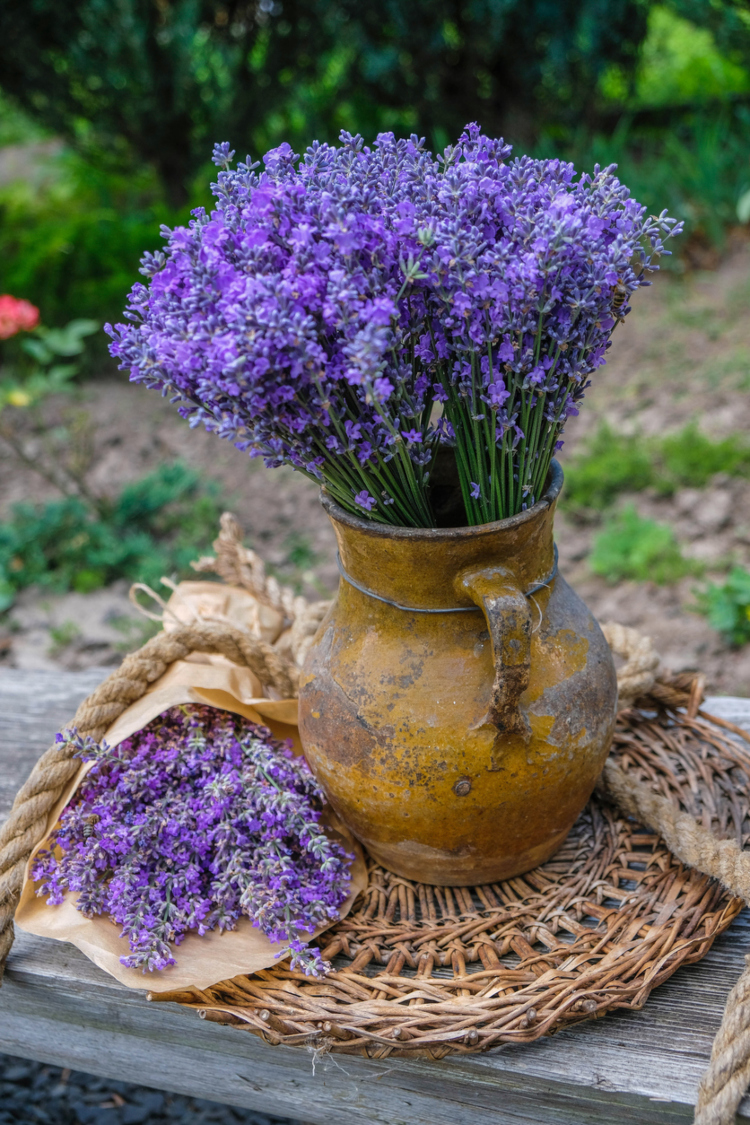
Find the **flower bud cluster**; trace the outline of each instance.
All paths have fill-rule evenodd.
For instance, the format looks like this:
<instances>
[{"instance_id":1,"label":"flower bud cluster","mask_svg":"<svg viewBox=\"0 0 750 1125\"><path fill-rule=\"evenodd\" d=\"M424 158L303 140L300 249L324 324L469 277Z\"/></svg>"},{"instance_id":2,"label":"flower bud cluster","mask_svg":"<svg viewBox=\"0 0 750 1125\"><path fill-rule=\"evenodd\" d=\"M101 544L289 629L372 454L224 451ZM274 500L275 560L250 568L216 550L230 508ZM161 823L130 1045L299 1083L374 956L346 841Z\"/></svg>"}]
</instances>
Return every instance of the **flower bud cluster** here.
<instances>
[{"instance_id":1,"label":"flower bud cluster","mask_svg":"<svg viewBox=\"0 0 750 1125\"><path fill-rule=\"evenodd\" d=\"M39 309L26 300L17 298L4 293L0 298L0 340L8 339L21 331L30 331L39 324Z\"/></svg>"},{"instance_id":2,"label":"flower bud cluster","mask_svg":"<svg viewBox=\"0 0 750 1125\"><path fill-rule=\"evenodd\" d=\"M157 972L175 964L174 949L190 931L232 930L243 913L272 941L286 943L293 968L318 976L330 969L317 948L307 945L304 935L335 920L349 890L349 855L319 825L324 798L304 759L273 739L268 729L216 708L191 705L171 709L113 749L67 730L57 740L72 745L80 758L94 763L63 812L47 849L36 854L31 873L51 905L62 903L66 891L77 892L76 908L88 917L104 914L119 926L132 951L121 963Z\"/></svg>"},{"instance_id":3,"label":"flower bud cluster","mask_svg":"<svg viewBox=\"0 0 750 1125\"><path fill-rule=\"evenodd\" d=\"M435 157L417 136L400 140L385 132L369 148L360 137L342 133L339 147L315 142L300 160L286 143L266 154L262 168L248 159L232 170L229 145L216 145L216 206L210 213L198 208L188 228L165 230L166 249L144 257L142 270L150 282L134 286L126 315L132 323L109 327L113 353L134 379L172 396L192 425L203 425L275 466L285 462L324 482L335 500L358 515L395 524L433 526L429 479L439 447L453 448L469 523L510 516L538 499L562 428L582 397L590 374L603 363L612 329L628 312L630 295L641 286L678 225L665 214L649 217L608 167L578 176L570 162L510 157L511 147L468 126L456 145Z\"/></svg>"}]
</instances>

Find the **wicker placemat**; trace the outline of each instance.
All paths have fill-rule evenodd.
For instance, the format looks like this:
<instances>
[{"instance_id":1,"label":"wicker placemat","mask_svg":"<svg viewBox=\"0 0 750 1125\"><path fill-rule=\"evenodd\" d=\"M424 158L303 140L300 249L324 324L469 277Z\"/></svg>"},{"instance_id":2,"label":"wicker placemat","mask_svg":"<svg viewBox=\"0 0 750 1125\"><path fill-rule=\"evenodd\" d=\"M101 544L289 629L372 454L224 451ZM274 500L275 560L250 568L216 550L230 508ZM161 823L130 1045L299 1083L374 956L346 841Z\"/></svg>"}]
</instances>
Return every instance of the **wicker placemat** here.
<instances>
[{"instance_id":1,"label":"wicker placemat","mask_svg":"<svg viewBox=\"0 0 750 1125\"><path fill-rule=\"evenodd\" d=\"M677 861L660 838L621 815L595 795L552 861L518 879L467 889L429 887L396 876L372 863L368 889L353 912L324 936L324 956L333 960L335 971L324 980L309 979L281 965L250 977L237 977L199 993L163 993L153 999L174 1000L197 1009L204 1018L237 1025L271 1042L380 1057L392 1054L434 1057L485 1050L502 1042L529 1042L562 1026L621 1007L640 1009L653 989L683 964L699 960L744 905L716 882ZM683 681L659 699L652 698L619 716L613 752L619 765L677 803L716 835L745 843L749 825L750 755L721 727L698 711L699 683Z\"/></svg>"}]
</instances>

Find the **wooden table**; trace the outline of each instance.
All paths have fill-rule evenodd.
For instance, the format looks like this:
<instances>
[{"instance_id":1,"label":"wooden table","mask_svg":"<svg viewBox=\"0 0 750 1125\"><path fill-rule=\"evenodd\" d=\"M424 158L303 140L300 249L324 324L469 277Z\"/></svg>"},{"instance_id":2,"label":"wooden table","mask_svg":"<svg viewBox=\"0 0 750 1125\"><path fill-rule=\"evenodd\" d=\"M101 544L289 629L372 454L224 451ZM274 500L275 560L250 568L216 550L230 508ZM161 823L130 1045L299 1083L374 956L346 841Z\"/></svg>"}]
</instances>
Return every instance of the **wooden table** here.
<instances>
[{"instance_id":1,"label":"wooden table","mask_svg":"<svg viewBox=\"0 0 750 1125\"><path fill-rule=\"evenodd\" d=\"M194 1013L169 1005L148 1004L143 994L124 989L70 945L18 934L0 994L0 1051L185 1094L199 1096L324 1125L503 1125L611 1125L690 1122L699 1079L705 1067L727 994L742 970L744 952L750 948L748 916L745 910L699 965L683 967L651 996L643 1011L614 1013L532 1044L505 1046L486 1055L432 1061L397 1059L376 1061L346 1056L318 1057L302 1049L268 1046L250 1034L198 1020ZM71 717L79 700L99 682L105 671L31 673L8 670L0 672L0 820L6 816L15 791L56 730ZM750 728L750 700L710 699L706 708ZM750 1123L750 1098L745 1099L737 1120Z\"/></svg>"}]
</instances>

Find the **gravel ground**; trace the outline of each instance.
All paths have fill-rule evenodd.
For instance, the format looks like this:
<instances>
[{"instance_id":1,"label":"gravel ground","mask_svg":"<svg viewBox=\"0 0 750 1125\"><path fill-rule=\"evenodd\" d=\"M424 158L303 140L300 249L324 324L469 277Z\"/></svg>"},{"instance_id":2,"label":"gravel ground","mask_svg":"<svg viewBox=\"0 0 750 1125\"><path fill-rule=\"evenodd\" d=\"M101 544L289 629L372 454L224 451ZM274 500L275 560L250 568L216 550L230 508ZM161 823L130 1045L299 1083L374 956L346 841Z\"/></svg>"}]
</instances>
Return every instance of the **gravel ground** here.
<instances>
[{"instance_id":1,"label":"gravel ground","mask_svg":"<svg viewBox=\"0 0 750 1125\"><path fill-rule=\"evenodd\" d=\"M214 1102L161 1092L135 1085L41 1064L0 1053L0 1125L137 1125L241 1125L298 1125L292 1121Z\"/></svg>"}]
</instances>

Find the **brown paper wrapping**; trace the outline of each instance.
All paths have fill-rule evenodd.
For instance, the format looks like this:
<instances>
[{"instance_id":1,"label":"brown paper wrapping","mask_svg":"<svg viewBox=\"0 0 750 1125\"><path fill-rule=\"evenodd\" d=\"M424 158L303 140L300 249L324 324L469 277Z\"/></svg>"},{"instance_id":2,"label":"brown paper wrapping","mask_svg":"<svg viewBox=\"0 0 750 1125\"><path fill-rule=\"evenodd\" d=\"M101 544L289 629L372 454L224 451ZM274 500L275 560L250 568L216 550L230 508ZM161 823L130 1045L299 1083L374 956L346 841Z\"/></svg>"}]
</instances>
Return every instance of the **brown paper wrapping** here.
<instances>
[{"instance_id":1,"label":"brown paper wrapping","mask_svg":"<svg viewBox=\"0 0 750 1125\"><path fill-rule=\"evenodd\" d=\"M87 919L74 907L78 896L70 892L60 906L48 906L44 898L37 896L28 872L37 852L47 846L49 836L92 763L84 763L49 815L44 839L37 845L29 861L14 923L23 931L72 943L95 963L127 987L159 992L195 987L201 989L240 974L248 974L273 965L283 945L271 943L247 918L241 918L235 930L223 933L189 934L175 950L176 965L160 972L147 973L121 965L120 958L130 952L127 940L119 936L119 927L103 916ZM187 703L203 703L229 710L268 727L278 739L291 739L296 753L302 753L297 728L297 701L272 699L263 695L261 683L249 669L236 666L221 655L196 654L177 662L113 723L103 738L114 747L172 706ZM246 591L209 582L184 582L176 588L165 609L164 628L195 619L231 620L271 643L277 639L283 623L278 613L261 605ZM357 896L367 885L366 866L361 848L329 807L326 813L326 826L355 857L351 870L351 891L340 911L340 918L348 914ZM329 927L325 926L315 931L315 937Z\"/></svg>"}]
</instances>

